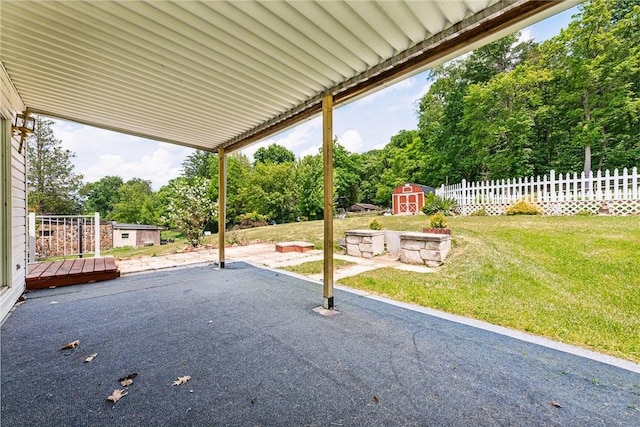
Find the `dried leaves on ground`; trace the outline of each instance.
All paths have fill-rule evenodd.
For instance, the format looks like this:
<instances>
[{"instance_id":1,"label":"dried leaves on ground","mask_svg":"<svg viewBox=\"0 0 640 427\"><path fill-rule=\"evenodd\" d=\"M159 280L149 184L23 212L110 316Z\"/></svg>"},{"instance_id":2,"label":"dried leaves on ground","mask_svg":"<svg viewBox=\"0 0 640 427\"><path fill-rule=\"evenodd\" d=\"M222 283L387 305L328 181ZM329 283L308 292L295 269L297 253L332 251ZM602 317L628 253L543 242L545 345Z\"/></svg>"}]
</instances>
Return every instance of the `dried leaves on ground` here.
<instances>
[{"instance_id":1,"label":"dried leaves on ground","mask_svg":"<svg viewBox=\"0 0 640 427\"><path fill-rule=\"evenodd\" d=\"M97 353L94 353L92 354L85 359L85 363L88 363L92 361L97 357Z\"/></svg>"},{"instance_id":2,"label":"dried leaves on ground","mask_svg":"<svg viewBox=\"0 0 640 427\"><path fill-rule=\"evenodd\" d=\"M178 379L171 384L175 386L177 385L180 385L185 383L191 379L191 376L187 375L182 377L178 377Z\"/></svg>"},{"instance_id":3,"label":"dried leaves on ground","mask_svg":"<svg viewBox=\"0 0 640 427\"><path fill-rule=\"evenodd\" d=\"M70 342L62 347L61 349L73 349L80 344L80 340L76 340L71 342Z\"/></svg>"},{"instance_id":4,"label":"dried leaves on ground","mask_svg":"<svg viewBox=\"0 0 640 427\"><path fill-rule=\"evenodd\" d=\"M118 381L122 383L123 382L127 380L132 380L138 376L138 375L139 374L134 372L118 379Z\"/></svg>"},{"instance_id":5,"label":"dried leaves on ground","mask_svg":"<svg viewBox=\"0 0 640 427\"><path fill-rule=\"evenodd\" d=\"M129 393L124 390L117 389L116 388L111 395L107 397L107 401L108 400L112 402L115 403L121 399L121 398Z\"/></svg>"}]
</instances>

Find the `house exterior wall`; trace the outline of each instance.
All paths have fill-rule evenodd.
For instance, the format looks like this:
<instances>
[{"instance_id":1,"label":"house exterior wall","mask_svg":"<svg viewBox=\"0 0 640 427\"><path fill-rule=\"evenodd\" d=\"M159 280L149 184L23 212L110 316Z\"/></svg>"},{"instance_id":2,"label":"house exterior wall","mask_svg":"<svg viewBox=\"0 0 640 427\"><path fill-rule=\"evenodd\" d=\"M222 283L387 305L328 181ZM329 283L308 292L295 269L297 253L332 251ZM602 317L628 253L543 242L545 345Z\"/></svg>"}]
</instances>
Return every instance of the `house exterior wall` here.
<instances>
[{"instance_id":1,"label":"house exterior wall","mask_svg":"<svg viewBox=\"0 0 640 427\"><path fill-rule=\"evenodd\" d=\"M133 247L137 246L137 230L123 229L119 229L113 228L113 247L126 247L128 246ZM129 237L122 237L127 236Z\"/></svg>"},{"instance_id":2,"label":"house exterior wall","mask_svg":"<svg viewBox=\"0 0 640 427\"><path fill-rule=\"evenodd\" d=\"M12 135L11 124L16 113L24 110L25 107L0 61L0 200L0 232L1 236L0 247L0 320L4 320L19 297L24 292L27 267L27 205L26 172L26 148L18 152L20 142L19 137Z\"/></svg>"},{"instance_id":3,"label":"house exterior wall","mask_svg":"<svg viewBox=\"0 0 640 427\"><path fill-rule=\"evenodd\" d=\"M156 246L160 245L160 230L138 230L137 235L136 246L143 246L147 245L151 243Z\"/></svg>"},{"instance_id":4,"label":"house exterior wall","mask_svg":"<svg viewBox=\"0 0 640 427\"><path fill-rule=\"evenodd\" d=\"M421 213L421 210L424 205L424 198L425 196L423 191L419 186L411 184L406 184L395 188L391 199L392 201L393 213L399 215L413 215Z\"/></svg>"}]
</instances>

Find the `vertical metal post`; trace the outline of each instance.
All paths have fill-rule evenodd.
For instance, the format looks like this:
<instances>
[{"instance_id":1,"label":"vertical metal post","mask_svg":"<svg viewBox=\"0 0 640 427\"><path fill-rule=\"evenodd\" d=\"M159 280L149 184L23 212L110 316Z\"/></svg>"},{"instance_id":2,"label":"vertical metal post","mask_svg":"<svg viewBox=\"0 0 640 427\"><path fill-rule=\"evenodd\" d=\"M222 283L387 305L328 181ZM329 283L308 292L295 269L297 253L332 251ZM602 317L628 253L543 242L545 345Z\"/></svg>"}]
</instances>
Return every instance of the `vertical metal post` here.
<instances>
[{"instance_id":1,"label":"vertical metal post","mask_svg":"<svg viewBox=\"0 0 640 427\"><path fill-rule=\"evenodd\" d=\"M28 251L29 249L28 263L35 263L36 232L36 216L34 212L29 212L28 217L28 230L29 238L28 245L29 243Z\"/></svg>"},{"instance_id":2,"label":"vertical metal post","mask_svg":"<svg viewBox=\"0 0 640 427\"><path fill-rule=\"evenodd\" d=\"M220 147L218 150L218 159L219 165L218 172L219 184L218 189L219 193L218 204L219 215L218 220L218 246L219 268L225 268L225 238L226 216L226 159L224 147Z\"/></svg>"},{"instance_id":3,"label":"vertical metal post","mask_svg":"<svg viewBox=\"0 0 640 427\"><path fill-rule=\"evenodd\" d=\"M94 245L95 243L94 252L94 257L97 258L101 257L101 252L100 254L101 246L101 233L100 216L100 212L94 212Z\"/></svg>"},{"instance_id":4,"label":"vertical metal post","mask_svg":"<svg viewBox=\"0 0 640 427\"><path fill-rule=\"evenodd\" d=\"M79 217L77 218L78 222L78 258L83 258L83 234L84 230L83 229L84 217Z\"/></svg>"},{"instance_id":5,"label":"vertical metal post","mask_svg":"<svg viewBox=\"0 0 640 427\"><path fill-rule=\"evenodd\" d=\"M333 94L325 95L322 101L323 125L323 159L324 181L324 263L323 286L323 308L330 310L334 308L334 288L333 265L333 157L332 153L333 143L333 125L332 121L333 105Z\"/></svg>"}]
</instances>

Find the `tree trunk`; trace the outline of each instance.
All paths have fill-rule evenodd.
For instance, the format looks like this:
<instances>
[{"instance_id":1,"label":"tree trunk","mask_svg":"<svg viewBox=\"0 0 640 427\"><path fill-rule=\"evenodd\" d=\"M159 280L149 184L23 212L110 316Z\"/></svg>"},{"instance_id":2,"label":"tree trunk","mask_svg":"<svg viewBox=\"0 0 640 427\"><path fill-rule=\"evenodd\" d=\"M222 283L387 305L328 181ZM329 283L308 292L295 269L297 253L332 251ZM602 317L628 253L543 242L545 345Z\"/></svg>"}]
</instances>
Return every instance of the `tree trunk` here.
<instances>
[{"instance_id":1,"label":"tree trunk","mask_svg":"<svg viewBox=\"0 0 640 427\"><path fill-rule=\"evenodd\" d=\"M587 126L589 126L591 121L591 115L589 101L589 93L585 88L583 95L583 100L584 116ZM591 144L588 140L585 146L584 172L588 177L588 174L591 170Z\"/></svg>"},{"instance_id":2,"label":"tree trunk","mask_svg":"<svg viewBox=\"0 0 640 427\"><path fill-rule=\"evenodd\" d=\"M591 148L590 144L586 145L585 148L584 170L585 175L588 176L590 171L591 171Z\"/></svg>"}]
</instances>

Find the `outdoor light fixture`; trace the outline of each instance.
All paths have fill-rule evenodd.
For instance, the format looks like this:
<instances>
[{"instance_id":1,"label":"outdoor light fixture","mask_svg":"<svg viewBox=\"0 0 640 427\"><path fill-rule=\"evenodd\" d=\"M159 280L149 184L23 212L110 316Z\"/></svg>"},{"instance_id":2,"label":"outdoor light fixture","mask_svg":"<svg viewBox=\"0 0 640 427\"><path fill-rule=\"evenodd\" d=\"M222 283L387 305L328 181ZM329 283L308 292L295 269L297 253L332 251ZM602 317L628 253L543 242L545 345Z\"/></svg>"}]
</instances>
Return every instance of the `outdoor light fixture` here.
<instances>
[{"instance_id":1,"label":"outdoor light fixture","mask_svg":"<svg viewBox=\"0 0 640 427\"><path fill-rule=\"evenodd\" d=\"M28 136L30 134L34 132L35 128L35 118L31 116L28 109L21 113L17 113L12 126L12 132L16 135L20 135L20 143L18 151L20 153L22 152L24 141Z\"/></svg>"}]
</instances>

